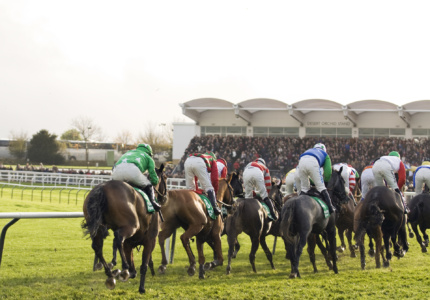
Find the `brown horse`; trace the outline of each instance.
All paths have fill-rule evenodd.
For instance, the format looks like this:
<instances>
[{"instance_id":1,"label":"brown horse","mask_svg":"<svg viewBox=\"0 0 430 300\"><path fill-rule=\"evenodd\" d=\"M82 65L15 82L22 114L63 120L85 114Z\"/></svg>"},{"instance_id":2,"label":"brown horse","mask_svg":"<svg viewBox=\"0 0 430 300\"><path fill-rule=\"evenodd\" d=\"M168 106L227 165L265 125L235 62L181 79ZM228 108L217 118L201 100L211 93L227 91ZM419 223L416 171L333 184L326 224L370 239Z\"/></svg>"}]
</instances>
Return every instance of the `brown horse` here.
<instances>
[{"instance_id":1,"label":"brown horse","mask_svg":"<svg viewBox=\"0 0 430 300\"><path fill-rule=\"evenodd\" d=\"M356 249L355 245L353 245L352 241L353 225L355 206L353 201L349 201L346 203L341 204L336 206L337 214L336 222L336 226L338 230L338 235L340 239L340 246L336 249L340 252L343 252L346 247L344 236L344 232L347 239L349 251L350 251L350 257L356 257L355 251Z\"/></svg>"},{"instance_id":2,"label":"brown horse","mask_svg":"<svg viewBox=\"0 0 430 300\"><path fill-rule=\"evenodd\" d=\"M223 228L223 223L220 215L214 220L208 215L205 204L197 193L191 190L170 190L167 195L167 199L166 204L162 206L162 212L165 220L161 225L161 230L159 236L159 244L161 248L162 260L161 264L158 269L161 274L165 273L167 266L167 260L165 252L165 241L177 228L182 227L185 231L180 238L188 256L190 265L187 272L191 276L195 275L196 261L190 246L190 239L195 236L198 253L199 267L199 278L203 279L205 278L205 259L203 249L204 242L207 242L213 248L216 259L206 266L208 268L213 268L223 264L223 260L221 244L221 235ZM233 194L230 187L230 182L233 175L231 174L228 179L220 179L217 195L217 201L229 204L233 203Z\"/></svg>"},{"instance_id":3,"label":"brown horse","mask_svg":"<svg viewBox=\"0 0 430 300\"><path fill-rule=\"evenodd\" d=\"M272 224L277 223L269 219L266 211L261 204L259 200L252 198L247 199L242 198L237 200L232 211L229 214L226 220L226 233L229 246L228 255L228 265L226 269L227 274L230 274L231 270L231 260L237 253L235 253L235 247L238 251L237 240L237 236L244 231L250 238L252 244L249 258L253 271L256 272L255 263L255 256L260 243L273 270L275 268L272 259L272 255L266 243L266 238L271 228ZM270 192L269 197L273 199L276 207L280 210L283 196L280 190L281 182L278 186L272 181L272 188Z\"/></svg>"},{"instance_id":4,"label":"brown horse","mask_svg":"<svg viewBox=\"0 0 430 300\"><path fill-rule=\"evenodd\" d=\"M361 264L362 269L365 270L365 260L364 237L366 232L371 239L375 239L376 248L375 259L377 268L381 268L380 257L380 253L383 259L384 267L389 267L392 256L390 249L390 240L394 248L394 256L399 257L403 257L408 248L407 238L405 225L406 223L402 201L397 193L384 186L378 186L371 189L367 194L364 200L360 202L355 211L354 216L354 222L355 240L358 245L360 250ZM386 258L384 257L382 249L382 239L384 243L386 252ZM402 244L402 249L397 242L397 235Z\"/></svg>"},{"instance_id":5,"label":"brown horse","mask_svg":"<svg viewBox=\"0 0 430 300\"><path fill-rule=\"evenodd\" d=\"M133 248L143 244L142 259L142 264L139 271L141 275L139 289L140 294L145 292L145 280L147 268L150 261L152 252L155 246L156 238L158 234L159 220L157 213L148 213L142 196L137 192L128 184L123 181L112 180L98 185L89 193L84 202L83 210L85 219L82 224L82 228L86 230L85 234L90 234L92 241L92 246L98 259L102 264L108 277L106 281L106 285L109 289L113 289L116 285L116 281L113 273L103 257L103 240L108 234L109 229L113 230L115 235L114 242L117 249L119 250L122 262L122 270L118 277L123 281L136 277L136 271L133 258ZM159 184L155 187L158 194L163 196L167 193L165 178L163 173L164 165L161 165L160 169L155 169L159 178ZM163 200L161 196L160 203Z\"/></svg>"}]
</instances>

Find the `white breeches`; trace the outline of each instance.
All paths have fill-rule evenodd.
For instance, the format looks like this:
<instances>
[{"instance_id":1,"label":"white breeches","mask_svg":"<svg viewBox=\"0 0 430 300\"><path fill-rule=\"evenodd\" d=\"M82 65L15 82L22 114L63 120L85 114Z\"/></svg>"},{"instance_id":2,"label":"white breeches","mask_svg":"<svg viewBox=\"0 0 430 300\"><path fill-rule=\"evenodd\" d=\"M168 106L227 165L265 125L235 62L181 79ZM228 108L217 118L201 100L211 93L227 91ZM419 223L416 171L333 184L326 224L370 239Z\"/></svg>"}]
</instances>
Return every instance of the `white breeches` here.
<instances>
[{"instance_id":1,"label":"white breeches","mask_svg":"<svg viewBox=\"0 0 430 300\"><path fill-rule=\"evenodd\" d=\"M262 199L268 197L267 190L265 184L263 172L259 169L259 168L250 166L246 168L245 169L243 173L243 180L245 191L245 198L252 198L253 196L252 192L255 190L258 192Z\"/></svg>"},{"instance_id":2,"label":"white breeches","mask_svg":"<svg viewBox=\"0 0 430 300\"><path fill-rule=\"evenodd\" d=\"M375 186L385 186L384 181L384 179L388 186L388 187L392 188L394 191L394 189L398 189L398 187L393 169L389 161L387 161L383 159L378 159L374 164L372 168L375 180Z\"/></svg>"},{"instance_id":3,"label":"white breeches","mask_svg":"<svg viewBox=\"0 0 430 300\"><path fill-rule=\"evenodd\" d=\"M296 172L297 174L297 170L295 172L291 173L289 173L286 177L285 181L286 191L286 195L290 195L290 194L294 193L295 177Z\"/></svg>"},{"instance_id":4,"label":"white breeches","mask_svg":"<svg viewBox=\"0 0 430 300\"><path fill-rule=\"evenodd\" d=\"M112 179L114 180L118 180L128 182L139 187L145 187L151 184L148 178L144 175L142 173L137 166L131 163L122 163L114 167L112 174Z\"/></svg>"},{"instance_id":5,"label":"white breeches","mask_svg":"<svg viewBox=\"0 0 430 300\"><path fill-rule=\"evenodd\" d=\"M430 168L420 168L415 175L415 191L416 195L421 194L423 191L423 185L426 184L430 189Z\"/></svg>"},{"instance_id":6,"label":"white breeches","mask_svg":"<svg viewBox=\"0 0 430 300\"><path fill-rule=\"evenodd\" d=\"M320 192L326 189L324 182L323 175L318 162L316 158L310 155L306 155L301 158L298 165L299 171L298 169L301 186L301 191L306 192L310 191L310 185L309 176L315 184L316 189Z\"/></svg>"},{"instance_id":7,"label":"white breeches","mask_svg":"<svg viewBox=\"0 0 430 300\"><path fill-rule=\"evenodd\" d=\"M361 187L362 199L364 199L369 190L375 186L375 179L371 168L364 170L361 175Z\"/></svg>"},{"instance_id":8,"label":"white breeches","mask_svg":"<svg viewBox=\"0 0 430 300\"><path fill-rule=\"evenodd\" d=\"M207 167L203 159L195 156L192 156L187 158L184 164L185 177L186 181L186 185L188 189L194 190L196 189L195 182L195 176L197 177L202 187L205 191L213 190L214 189L211 182L209 172L207 171Z\"/></svg>"}]
</instances>

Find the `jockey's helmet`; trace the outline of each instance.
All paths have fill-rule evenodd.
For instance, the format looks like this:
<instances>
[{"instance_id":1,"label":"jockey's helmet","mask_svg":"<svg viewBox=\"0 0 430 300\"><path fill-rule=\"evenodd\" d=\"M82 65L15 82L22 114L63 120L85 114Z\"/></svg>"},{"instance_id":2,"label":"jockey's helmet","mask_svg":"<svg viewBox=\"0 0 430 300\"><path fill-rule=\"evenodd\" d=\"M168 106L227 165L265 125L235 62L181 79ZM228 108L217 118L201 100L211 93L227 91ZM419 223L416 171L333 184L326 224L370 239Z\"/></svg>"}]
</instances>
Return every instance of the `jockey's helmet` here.
<instances>
[{"instance_id":1,"label":"jockey's helmet","mask_svg":"<svg viewBox=\"0 0 430 300\"><path fill-rule=\"evenodd\" d=\"M325 153L326 152L326 148L324 144L320 143L316 143L318 144L315 144L314 148L322 149Z\"/></svg>"},{"instance_id":2,"label":"jockey's helmet","mask_svg":"<svg viewBox=\"0 0 430 300\"><path fill-rule=\"evenodd\" d=\"M395 156L400 158L400 154L396 151L391 151L393 152L390 152L388 156Z\"/></svg>"},{"instance_id":3,"label":"jockey's helmet","mask_svg":"<svg viewBox=\"0 0 430 300\"><path fill-rule=\"evenodd\" d=\"M218 162L222 163L224 166L227 166L227 162L222 158L218 158L217 161Z\"/></svg>"},{"instance_id":4,"label":"jockey's helmet","mask_svg":"<svg viewBox=\"0 0 430 300\"><path fill-rule=\"evenodd\" d=\"M259 163L260 163L266 166L266 163L264 159L263 158L259 158L256 160L258 164Z\"/></svg>"},{"instance_id":5,"label":"jockey's helmet","mask_svg":"<svg viewBox=\"0 0 430 300\"><path fill-rule=\"evenodd\" d=\"M152 157L153 156L152 147L148 144L147 144L141 143L143 144L139 144L137 148L142 150L146 153Z\"/></svg>"}]
</instances>

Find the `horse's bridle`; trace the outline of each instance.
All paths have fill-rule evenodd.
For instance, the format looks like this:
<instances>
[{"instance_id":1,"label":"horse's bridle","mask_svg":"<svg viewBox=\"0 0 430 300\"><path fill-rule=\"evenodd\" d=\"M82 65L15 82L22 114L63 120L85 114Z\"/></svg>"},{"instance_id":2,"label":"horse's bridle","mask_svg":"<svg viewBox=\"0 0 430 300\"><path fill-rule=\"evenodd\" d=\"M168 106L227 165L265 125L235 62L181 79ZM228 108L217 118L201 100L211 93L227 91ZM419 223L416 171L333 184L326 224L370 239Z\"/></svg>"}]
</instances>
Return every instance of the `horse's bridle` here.
<instances>
[{"instance_id":1,"label":"horse's bridle","mask_svg":"<svg viewBox=\"0 0 430 300\"><path fill-rule=\"evenodd\" d=\"M340 204L346 204L350 200L346 193L345 194L344 188L343 189L343 193L336 190L335 186L337 185L335 184L334 183L333 188L327 188L327 190L332 192L339 200L340 198ZM338 180L340 180L342 187L344 187L343 178L342 178L340 174L338 174L339 178Z\"/></svg>"},{"instance_id":2,"label":"horse's bridle","mask_svg":"<svg viewBox=\"0 0 430 300\"><path fill-rule=\"evenodd\" d=\"M158 202L163 203L166 201L167 193L167 185L164 179L164 177L162 173L160 177L163 182L165 187L165 193L163 194L157 189L154 187L154 189L158 196L160 196L160 200L158 200Z\"/></svg>"}]
</instances>

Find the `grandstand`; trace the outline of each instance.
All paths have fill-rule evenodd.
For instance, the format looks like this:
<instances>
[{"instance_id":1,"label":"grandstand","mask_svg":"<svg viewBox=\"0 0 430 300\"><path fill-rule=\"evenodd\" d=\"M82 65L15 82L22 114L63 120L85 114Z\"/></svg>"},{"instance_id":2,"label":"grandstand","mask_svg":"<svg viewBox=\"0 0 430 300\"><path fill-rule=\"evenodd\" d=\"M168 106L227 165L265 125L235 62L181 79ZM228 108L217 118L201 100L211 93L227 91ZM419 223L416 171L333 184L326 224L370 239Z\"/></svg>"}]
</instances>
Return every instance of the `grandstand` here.
<instances>
[{"instance_id":1,"label":"grandstand","mask_svg":"<svg viewBox=\"0 0 430 300\"><path fill-rule=\"evenodd\" d=\"M196 151L214 150L228 161L230 171L237 161L240 169L257 155L265 158L274 174L281 177L297 164L299 155L314 143L321 141L326 143L333 162L349 162L360 172L363 167L374 159L393 150L399 151L407 165L419 165L423 156L429 156L430 114L430 100L411 102L401 106L386 101L374 100L359 101L344 105L333 101L318 99L300 101L290 105L280 101L271 99L253 99L234 104L224 100L209 98L204 98L181 103L183 114L192 119L195 123L174 123L173 156L174 162L179 164L179 173L182 169L183 161L188 153Z\"/></svg>"}]
</instances>

